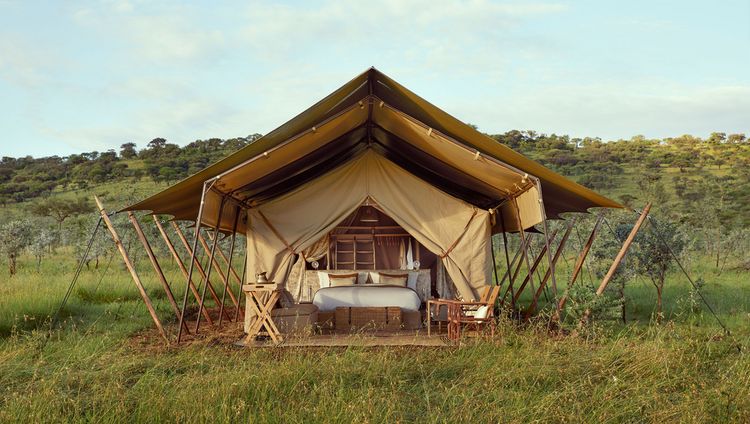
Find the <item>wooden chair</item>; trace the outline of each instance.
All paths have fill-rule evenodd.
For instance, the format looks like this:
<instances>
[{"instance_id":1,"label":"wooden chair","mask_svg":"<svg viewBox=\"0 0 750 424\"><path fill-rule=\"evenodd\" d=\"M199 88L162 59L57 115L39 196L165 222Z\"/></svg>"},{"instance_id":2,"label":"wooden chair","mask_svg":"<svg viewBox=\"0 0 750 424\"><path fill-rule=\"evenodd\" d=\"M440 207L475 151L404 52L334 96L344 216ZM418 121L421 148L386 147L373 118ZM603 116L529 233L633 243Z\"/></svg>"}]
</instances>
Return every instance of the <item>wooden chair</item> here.
<instances>
[{"instance_id":1,"label":"wooden chair","mask_svg":"<svg viewBox=\"0 0 750 424\"><path fill-rule=\"evenodd\" d=\"M427 324L428 336L431 336L431 327L432 321L436 321L438 324L438 334L442 329L442 321L448 321L448 313L445 320L440 319L440 315L441 307L446 307L447 310L449 305L458 302L454 299L439 299L429 299L427 302ZM483 290L479 302L486 303L487 299L491 292L492 286L486 285ZM433 308L434 310L434 317L433 314ZM471 312L469 312L470 316Z\"/></svg>"},{"instance_id":2,"label":"wooden chair","mask_svg":"<svg viewBox=\"0 0 750 424\"><path fill-rule=\"evenodd\" d=\"M500 290L500 286L495 286L490 289L488 294L483 301L475 302L455 302L449 306L449 314L448 318L449 322L449 339L458 340L463 330L473 331L477 334L481 334L485 327L489 325L491 336L494 336L494 309Z\"/></svg>"}]
</instances>

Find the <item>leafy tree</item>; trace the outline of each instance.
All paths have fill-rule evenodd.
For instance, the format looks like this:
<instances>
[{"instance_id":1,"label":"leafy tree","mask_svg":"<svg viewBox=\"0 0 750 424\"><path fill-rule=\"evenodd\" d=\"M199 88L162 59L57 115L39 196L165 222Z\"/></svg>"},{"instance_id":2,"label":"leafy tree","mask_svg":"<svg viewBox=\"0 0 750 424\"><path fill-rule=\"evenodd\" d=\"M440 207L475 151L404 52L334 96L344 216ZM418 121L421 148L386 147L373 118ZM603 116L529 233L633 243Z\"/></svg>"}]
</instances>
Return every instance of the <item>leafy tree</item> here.
<instances>
[{"instance_id":1,"label":"leafy tree","mask_svg":"<svg viewBox=\"0 0 750 424\"><path fill-rule=\"evenodd\" d=\"M51 252L53 243L57 240L59 235L48 229L43 229L37 233L30 245L29 248L31 252L37 260L37 271L40 271L41 263L44 256Z\"/></svg>"},{"instance_id":2,"label":"leafy tree","mask_svg":"<svg viewBox=\"0 0 750 424\"><path fill-rule=\"evenodd\" d=\"M39 216L51 217L58 223L58 231L62 231L62 225L64 221L70 217L84 213L91 212L93 208L92 204L85 198L81 197L73 200L69 200L59 197L49 197L51 198L43 199L31 205L31 212Z\"/></svg>"},{"instance_id":3,"label":"leafy tree","mask_svg":"<svg viewBox=\"0 0 750 424\"><path fill-rule=\"evenodd\" d=\"M636 245L632 247L636 260L636 267L639 272L649 277L657 292L657 298L655 316L658 323L663 317L662 301L665 282L668 271L673 267L674 261L671 252L678 256L682 254L686 243L683 235L675 224L664 222L657 222L652 218L654 224L648 228L642 228L636 239Z\"/></svg>"},{"instance_id":4,"label":"leafy tree","mask_svg":"<svg viewBox=\"0 0 750 424\"><path fill-rule=\"evenodd\" d=\"M131 142L129 142L121 145L120 156L121 158L126 159L132 159L136 157L137 157L136 144Z\"/></svg>"},{"instance_id":5,"label":"leafy tree","mask_svg":"<svg viewBox=\"0 0 750 424\"><path fill-rule=\"evenodd\" d=\"M14 220L0 227L0 251L7 255L9 268L9 275L12 276L16 274L17 270L17 258L31 242L32 238L32 226L27 220Z\"/></svg>"}]
</instances>

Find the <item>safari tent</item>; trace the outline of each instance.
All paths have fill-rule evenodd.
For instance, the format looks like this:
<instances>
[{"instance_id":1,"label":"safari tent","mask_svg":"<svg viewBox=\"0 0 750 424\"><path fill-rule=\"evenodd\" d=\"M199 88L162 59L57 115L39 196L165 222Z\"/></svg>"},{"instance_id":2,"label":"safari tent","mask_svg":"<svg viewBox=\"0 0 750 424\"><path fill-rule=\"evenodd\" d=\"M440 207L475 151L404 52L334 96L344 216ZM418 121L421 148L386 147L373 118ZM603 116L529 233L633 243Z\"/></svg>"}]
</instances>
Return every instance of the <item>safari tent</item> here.
<instances>
[{"instance_id":1,"label":"safari tent","mask_svg":"<svg viewBox=\"0 0 750 424\"><path fill-rule=\"evenodd\" d=\"M436 298L451 298L467 301L486 300L487 286L512 284L511 261L506 250L503 281L497 275L498 259L493 257L492 234L516 234L522 238L529 231L545 234L547 265L555 271L546 222L568 212L587 212L592 208L621 208L620 204L596 193L519 154L438 108L372 67L292 119L246 147L161 192L122 210L172 216L174 220L196 222L186 281L197 281L194 268L203 268L201 280L209 280L216 254L216 242L207 251L209 260L202 266L196 259L201 230L211 231L217 241L220 233L245 236L247 253L243 283L249 291L258 273L264 272L277 288L279 303L268 308L320 305L319 295L335 284L327 277L355 274L346 291L332 302L355 302L357 307L393 307L403 301L398 292L382 297L373 289L381 271L386 279L401 272L415 274L422 287L410 280L410 288L420 296L413 303L424 312L426 302ZM268 315L261 300L246 303L246 332L255 325L247 317ZM181 332L189 297L186 288L179 314ZM531 265L524 249L513 260ZM205 294L193 297L200 305L197 317L200 321ZM227 269L224 284L226 290L233 270ZM334 313L319 308L318 314ZM242 299L236 295L238 311ZM358 293L357 287L371 291Z\"/></svg>"}]
</instances>

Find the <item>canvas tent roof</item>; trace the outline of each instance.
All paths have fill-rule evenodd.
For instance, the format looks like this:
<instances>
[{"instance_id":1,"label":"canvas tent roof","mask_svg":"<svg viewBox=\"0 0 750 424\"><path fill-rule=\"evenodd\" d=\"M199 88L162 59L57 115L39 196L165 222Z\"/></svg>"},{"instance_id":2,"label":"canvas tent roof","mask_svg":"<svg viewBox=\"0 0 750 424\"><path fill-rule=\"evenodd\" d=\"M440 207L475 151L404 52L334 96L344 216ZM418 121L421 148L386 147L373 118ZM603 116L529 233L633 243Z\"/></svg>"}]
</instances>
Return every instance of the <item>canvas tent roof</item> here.
<instances>
[{"instance_id":1,"label":"canvas tent roof","mask_svg":"<svg viewBox=\"0 0 750 424\"><path fill-rule=\"evenodd\" d=\"M495 207L515 195L521 205L523 227L533 226L542 219L537 199L543 197L546 217L555 217L564 212L583 212L592 207L622 207L621 205L570 180L529 159L479 132L426 101L372 67L278 128L246 147L163 191L129 207L124 210L148 210L158 214L167 214L181 220L194 220L197 216L203 184L207 180L218 177L212 189L227 193L247 207L256 207L292 191L320 177L353 160L366 150L372 150L386 159L451 196L485 210ZM518 229L513 214L509 208L505 214L505 230ZM226 213L221 221L221 229L231 229L232 213ZM538 192L532 178L539 179L542 193Z\"/></svg>"}]
</instances>

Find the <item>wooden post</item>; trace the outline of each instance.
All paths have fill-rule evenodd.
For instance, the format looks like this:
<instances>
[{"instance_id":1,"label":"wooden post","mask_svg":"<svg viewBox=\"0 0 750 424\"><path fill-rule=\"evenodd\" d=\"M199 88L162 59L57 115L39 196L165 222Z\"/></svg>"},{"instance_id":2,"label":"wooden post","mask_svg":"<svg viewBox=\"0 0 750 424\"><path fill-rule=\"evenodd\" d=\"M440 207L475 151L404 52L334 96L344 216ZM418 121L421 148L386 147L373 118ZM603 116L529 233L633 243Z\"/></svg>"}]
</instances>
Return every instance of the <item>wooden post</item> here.
<instances>
[{"instance_id":1,"label":"wooden post","mask_svg":"<svg viewBox=\"0 0 750 424\"><path fill-rule=\"evenodd\" d=\"M115 229L100 200L96 195L94 198L100 214L108 229L118 250L122 256L126 266L134 282L137 287L142 298L158 330L168 344L169 340L165 331L158 317L151 301L145 290L133 264L132 263Z\"/></svg>"},{"instance_id":2,"label":"wooden post","mask_svg":"<svg viewBox=\"0 0 750 424\"><path fill-rule=\"evenodd\" d=\"M229 286L229 274L232 269L232 262L234 251L236 234L240 213L240 206L235 206L235 217L233 223L229 256L227 263L227 273L225 274L224 285L221 301L219 317L219 327L221 327L226 295L227 291L230 291L231 296L231 289ZM214 242L216 242L219 236L216 236ZM236 306L239 310L239 301ZM220 248L218 252L222 252ZM240 281L240 287L242 284Z\"/></svg>"},{"instance_id":3,"label":"wooden post","mask_svg":"<svg viewBox=\"0 0 750 424\"><path fill-rule=\"evenodd\" d=\"M188 254L193 260L193 264L200 274L202 279L206 281L207 287L213 299L217 305L220 303L219 297L218 296L210 281L211 280L206 279L206 274L204 269L197 257L195 252L190 246L188 241L179 226L176 222L172 221L171 224L182 243ZM196 247L197 250L197 244Z\"/></svg>"},{"instance_id":4,"label":"wooden post","mask_svg":"<svg viewBox=\"0 0 750 424\"><path fill-rule=\"evenodd\" d=\"M508 270L511 271L510 277L511 281L515 281L519 274L523 261L519 260L517 264L516 262L520 256L524 247L523 242L519 247L510 263ZM515 308L515 292L512 285L509 285L502 297L501 302L504 303L506 298L509 293L511 294L511 304L512 308ZM501 281L505 281L505 275ZM513 271L513 266L515 266L515 271Z\"/></svg>"},{"instance_id":5,"label":"wooden post","mask_svg":"<svg viewBox=\"0 0 750 424\"><path fill-rule=\"evenodd\" d=\"M599 228L604 218L604 214L599 214L594 227L587 241L583 247L575 263L568 289L575 283L581 271L586 258L592 246ZM562 297L558 303L555 317L559 319L560 313L567 301L567 293Z\"/></svg>"},{"instance_id":6,"label":"wooden post","mask_svg":"<svg viewBox=\"0 0 750 424\"><path fill-rule=\"evenodd\" d=\"M229 275L225 275L221 268L215 255L210 255L210 249L205 239L200 233L199 236L199 240L204 251L208 255L212 258L211 263L216 270L219 274L221 281L229 280ZM235 306L237 305L237 300L231 292L229 292L230 298ZM220 246L216 250L218 253L223 254ZM213 242L217 239L212 238Z\"/></svg>"},{"instance_id":7,"label":"wooden post","mask_svg":"<svg viewBox=\"0 0 750 424\"><path fill-rule=\"evenodd\" d=\"M534 313L536 308L538 299L545 287L547 282L554 273L555 266L561 255L575 223L575 218L571 220L551 261L551 265L547 270L541 281L540 285L532 299L532 301L525 313L526 317L527 317Z\"/></svg>"},{"instance_id":8,"label":"wooden post","mask_svg":"<svg viewBox=\"0 0 750 424\"><path fill-rule=\"evenodd\" d=\"M236 310L235 319L234 317L236 323L239 319L241 311L241 293L242 287L238 288L237 296L239 303ZM243 265L242 277L243 285L246 276L247 266L247 254L248 256L247 247L246 243L245 256L244 254ZM244 311L243 314L244 317Z\"/></svg>"},{"instance_id":9,"label":"wooden post","mask_svg":"<svg viewBox=\"0 0 750 424\"><path fill-rule=\"evenodd\" d=\"M206 290L215 261L215 254L218 243L218 237L215 237L210 252L208 260L208 268L204 277L207 284L202 287L201 298L199 304L199 312L203 310ZM227 196L223 196L219 206L214 229L215 233L219 230L224 206L226 202ZM196 320L195 333L197 334L199 330L201 318L200 313ZM196 236L200 238L200 228L196 227Z\"/></svg>"},{"instance_id":10,"label":"wooden post","mask_svg":"<svg viewBox=\"0 0 750 424\"><path fill-rule=\"evenodd\" d=\"M187 276L186 279L186 286L183 298L177 342L179 344L181 340L183 324L187 307L188 295L190 283L192 279L193 270L197 260L194 253L197 248L197 236L194 241L192 252L189 248L188 250L188 254L191 258ZM197 235L200 228L204 210L206 193L210 188L207 180L203 184L199 207L195 223L195 230ZM197 317L200 318L200 312Z\"/></svg>"},{"instance_id":11,"label":"wooden post","mask_svg":"<svg viewBox=\"0 0 750 424\"><path fill-rule=\"evenodd\" d=\"M515 296L514 302L517 302L525 288L527 284L532 278L534 272L540 264L544 256L547 251L547 246L545 243L542 248L532 264L531 269L524 279ZM556 237L557 231L555 230L552 235L552 241ZM532 290L536 291L532 285Z\"/></svg>"},{"instance_id":12,"label":"wooden post","mask_svg":"<svg viewBox=\"0 0 750 424\"><path fill-rule=\"evenodd\" d=\"M163 227L156 216L152 215L155 224L183 275L186 279L188 276L188 271ZM199 300L200 296L192 280L188 280L188 285L197 303ZM207 311L203 310L203 315L209 324L213 325L213 321Z\"/></svg>"},{"instance_id":13,"label":"wooden post","mask_svg":"<svg viewBox=\"0 0 750 424\"><path fill-rule=\"evenodd\" d=\"M630 233L624 242L613 263L596 291L596 295L598 296L602 295L606 287L624 258L644 221L645 221L650 211L652 204L648 203L643 210ZM587 309L584 313L580 321L580 324L584 324L588 321L591 311Z\"/></svg>"},{"instance_id":14,"label":"wooden post","mask_svg":"<svg viewBox=\"0 0 750 424\"><path fill-rule=\"evenodd\" d=\"M511 308L515 310L515 302L513 301L514 293L513 291L514 281L511 271L512 262L509 260L508 247L508 242L504 224L504 218L501 207L498 211L500 216L501 224L501 230L503 239L504 249L504 253L506 261L506 275L508 278L509 285L508 288L503 296L501 303L504 304L505 297L510 290L511 296Z\"/></svg>"},{"instance_id":15,"label":"wooden post","mask_svg":"<svg viewBox=\"0 0 750 424\"><path fill-rule=\"evenodd\" d=\"M519 229L519 236L523 242L522 244L524 247L522 253L525 264L526 263L528 274L530 278L530 284L533 291L534 289L533 277L532 275L533 271L531 268L528 257L527 252L528 244L524 242L526 238L520 215L520 209L518 205L517 199L518 198L514 197L512 202L515 208L515 212L517 224ZM519 290L516 297L517 299L521 290Z\"/></svg>"},{"instance_id":16,"label":"wooden post","mask_svg":"<svg viewBox=\"0 0 750 424\"><path fill-rule=\"evenodd\" d=\"M227 255L222 251L220 247L219 247L217 251L218 255L222 260L225 265L228 263ZM243 283L241 278L234 268L230 268L232 274L241 286ZM209 238L209 240L213 241L213 236L212 234L207 232L207 234Z\"/></svg>"},{"instance_id":17,"label":"wooden post","mask_svg":"<svg viewBox=\"0 0 750 424\"><path fill-rule=\"evenodd\" d=\"M172 307L176 317L179 321L180 311L169 284L147 239L140 225L132 211L127 211L128 219L129 219L135 230L137 236L141 242L152 265ZM189 329L185 328L186 332Z\"/></svg>"}]
</instances>

